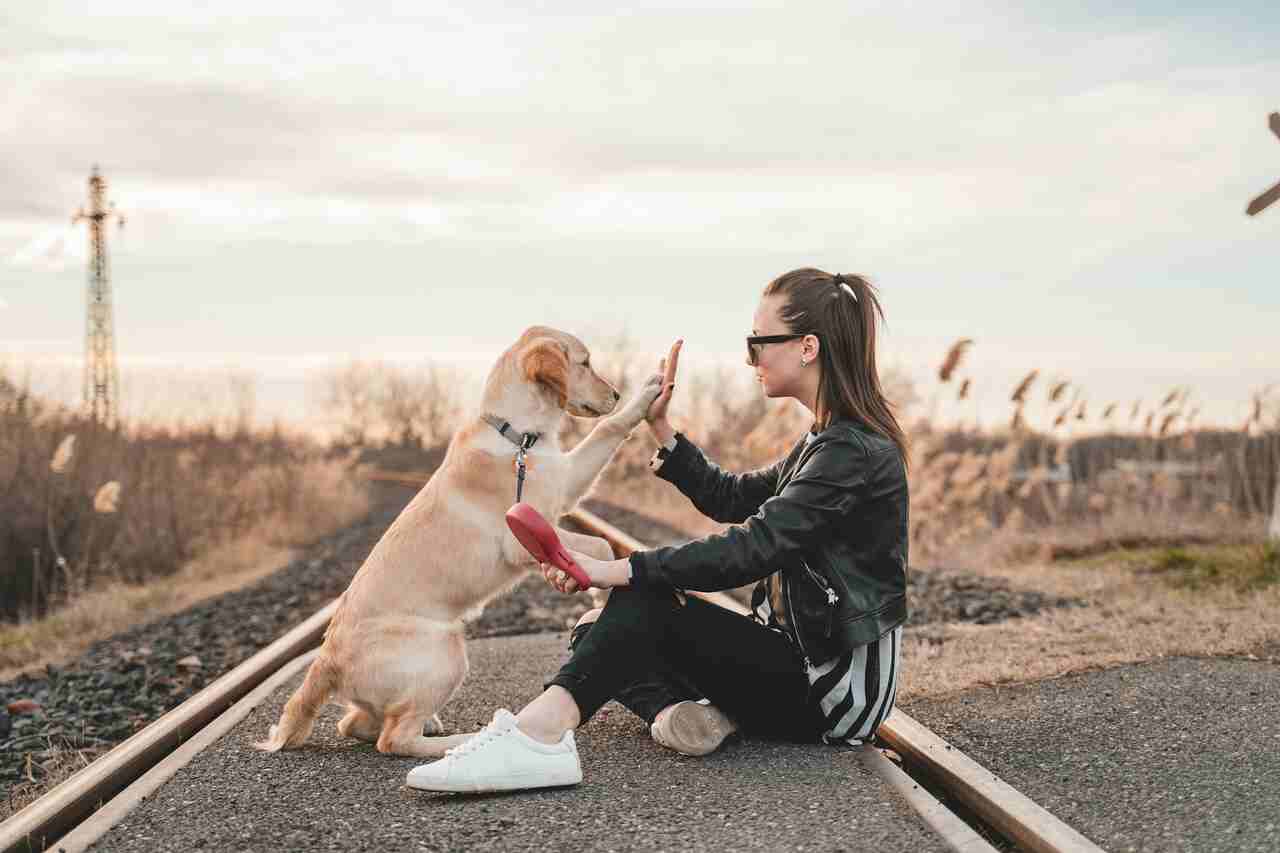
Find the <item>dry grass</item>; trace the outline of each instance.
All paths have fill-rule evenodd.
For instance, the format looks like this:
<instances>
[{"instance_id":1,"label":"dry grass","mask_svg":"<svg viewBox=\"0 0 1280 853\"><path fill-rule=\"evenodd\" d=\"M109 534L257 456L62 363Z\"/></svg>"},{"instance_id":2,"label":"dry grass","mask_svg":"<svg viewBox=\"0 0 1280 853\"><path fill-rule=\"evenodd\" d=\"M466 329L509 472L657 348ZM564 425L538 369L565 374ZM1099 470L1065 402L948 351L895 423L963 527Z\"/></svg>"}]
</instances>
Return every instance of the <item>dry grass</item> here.
<instances>
[{"instance_id":1,"label":"dry grass","mask_svg":"<svg viewBox=\"0 0 1280 853\"><path fill-rule=\"evenodd\" d=\"M9 786L6 800L0 803L0 821L6 820L82 769L108 748L80 749L70 746L68 742L51 741L48 745L48 751L53 754L37 767L27 766L27 780Z\"/></svg>"},{"instance_id":2,"label":"dry grass","mask_svg":"<svg viewBox=\"0 0 1280 853\"><path fill-rule=\"evenodd\" d=\"M1242 592L1232 584L1194 589L1179 588L1122 552L1070 563L1039 563L978 569L1013 583L1058 595L1082 597L1093 603L1090 607L1055 610L990 626L951 625L908 632L904 655L903 699L941 696L971 687L1013 684L1060 676L1072 672L1151 660L1172 655L1249 655L1280 642L1280 623L1274 618L1280 603L1280 584Z\"/></svg>"},{"instance_id":3,"label":"dry grass","mask_svg":"<svg viewBox=\"0 0 1280 853\"><path fill-rule=\"evenodd\" d=\"M208 598L243 587L290 562L297 548L353 523L368 513L370 504L367 492L354 486L347 474L334 464L312 463L304 473L308 487L297 512L267 516L239 537L214 545L183 565L179 572L137 583L110 580L80 594L68 604L40 618L0 627L0 679L8 679L18 672L73 658L98 640L166 614L178 612Z\"/></svg>"},{"instance_id":4,"label":"dry grass","mask_svg":"<svg viewBox=\"0 0 1280 853\"><path fill-rule=\"evenodd\" d=\"M255 432L244 426L221 426L215 421L178 428L135 423L110 430L18 388L0 372L0 621L0 673L72 656L99 638L247 582L285 561L292 549L352 523L370 510L366 489L350 474L348 458L336 456L306 437L277 429Z\"/></svg>"}]
</instances>

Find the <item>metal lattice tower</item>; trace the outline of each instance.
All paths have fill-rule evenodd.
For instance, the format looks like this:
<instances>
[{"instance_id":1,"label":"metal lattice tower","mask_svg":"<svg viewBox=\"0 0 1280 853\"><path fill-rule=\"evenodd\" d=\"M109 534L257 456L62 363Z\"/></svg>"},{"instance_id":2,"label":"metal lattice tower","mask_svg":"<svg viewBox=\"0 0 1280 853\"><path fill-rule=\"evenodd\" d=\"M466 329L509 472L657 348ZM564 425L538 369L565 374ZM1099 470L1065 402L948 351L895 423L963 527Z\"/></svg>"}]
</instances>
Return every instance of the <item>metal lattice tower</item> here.
<instances>
[{"instance_id":1,"label":"metal lattice tower","mask_svg":"<svg viewBox=\"0 0 1280 853\"><path fill-rule=\"evenodd\" d=\"M115 211L114 203L106 204L106 182L95 165L88 181L89 191L89 210L81 208L72 219L73 224L86 220L89 225L90 255L88 275L85 356L83 387L84 403L87 413L97 422L112 426L116 423L119 392L119 382L116 361L112 291L110 281L105 225L114 217L123 227L125 218Z\"/></svg>"}]
</instances>

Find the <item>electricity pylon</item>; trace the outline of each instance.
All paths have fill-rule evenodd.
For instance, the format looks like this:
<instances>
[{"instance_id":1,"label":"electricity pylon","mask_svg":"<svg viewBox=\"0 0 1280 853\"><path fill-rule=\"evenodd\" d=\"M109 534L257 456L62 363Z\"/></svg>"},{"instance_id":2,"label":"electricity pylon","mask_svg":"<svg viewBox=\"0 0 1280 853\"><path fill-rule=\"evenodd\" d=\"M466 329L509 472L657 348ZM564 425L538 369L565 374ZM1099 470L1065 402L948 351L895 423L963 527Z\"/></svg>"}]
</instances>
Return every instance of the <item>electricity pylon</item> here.
<instances>
[{"instance_id":1,"label":"electricity pylon","mask_svg":"<svg viewBox=\"0 0 1280 853\"><path fill-rule=\"evenodd\" d=\"M112 292L110 280L105 224L114 217L122 228L126 218L115 211L115 203L106 204L106 183L96 164L89 179L89 206L87 211L82 207L73 217L72 222L88 221L89 227L90 253L88 274L85 354L83 386L84 404L87 412L95 421L111 427L115 426L118 412L119 382L116 361Z\"/></svg>"}]
</instances>

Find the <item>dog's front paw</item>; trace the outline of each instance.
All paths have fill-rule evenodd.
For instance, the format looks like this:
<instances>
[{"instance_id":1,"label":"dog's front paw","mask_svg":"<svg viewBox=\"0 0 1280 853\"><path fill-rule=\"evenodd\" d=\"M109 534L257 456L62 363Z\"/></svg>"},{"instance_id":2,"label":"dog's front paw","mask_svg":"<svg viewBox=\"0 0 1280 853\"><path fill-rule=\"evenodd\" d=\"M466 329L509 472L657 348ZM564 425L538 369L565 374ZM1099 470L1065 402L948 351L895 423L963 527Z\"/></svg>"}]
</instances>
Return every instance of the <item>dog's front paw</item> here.
<instances>
[{"instance_id":1,"label":"dog's front paw","mask_svg":"<svg viewBox=\"0 0 1280 853\"><path fill-rule=\"evenodd\" d=\"M644 383L621 410L617 413L613 417L619 424L629 430L633 428L643 421L650 406L661 393L663 378L662 374L652 374Z\"/></svg>"}]
</instances>

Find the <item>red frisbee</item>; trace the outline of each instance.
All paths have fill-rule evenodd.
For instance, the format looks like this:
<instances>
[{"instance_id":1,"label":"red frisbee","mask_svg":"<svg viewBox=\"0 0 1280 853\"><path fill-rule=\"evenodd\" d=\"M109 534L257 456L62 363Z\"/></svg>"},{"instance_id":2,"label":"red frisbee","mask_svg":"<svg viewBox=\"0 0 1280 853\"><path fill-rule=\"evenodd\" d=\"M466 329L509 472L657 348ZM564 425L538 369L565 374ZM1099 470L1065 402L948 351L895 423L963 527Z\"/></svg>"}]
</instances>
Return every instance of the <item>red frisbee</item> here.
<instances>
[{"instance_id":1,"label":"red frisbee","mask_svg":"<svg viewBox=\"0 0 1280 853\"><path fill-rule=\"evenodd\" d=\"M552 525L528 503L518 502L506 512L506 522L518 541L541 563L549 563L564 571L576 581L581 590L592 586L586 573L572 558L562 544Z\"/></svg>"}]
</instances>

